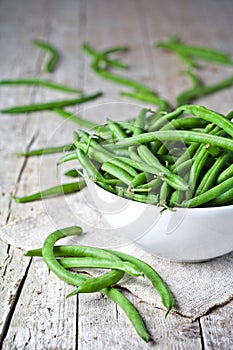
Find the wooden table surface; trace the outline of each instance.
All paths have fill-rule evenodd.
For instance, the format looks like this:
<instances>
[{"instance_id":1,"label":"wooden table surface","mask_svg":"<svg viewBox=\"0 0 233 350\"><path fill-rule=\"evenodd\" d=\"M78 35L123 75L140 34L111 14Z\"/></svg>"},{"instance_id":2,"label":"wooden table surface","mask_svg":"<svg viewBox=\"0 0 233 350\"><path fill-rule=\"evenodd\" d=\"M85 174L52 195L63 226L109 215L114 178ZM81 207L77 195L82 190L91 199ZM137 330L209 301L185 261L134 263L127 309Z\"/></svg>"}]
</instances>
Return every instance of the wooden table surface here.
<instances>
[{"instance_id":1,"label":"wooden table surface","mask_svg":"<svg viewBox=\"0 0 233 350\"><path fill-rule=\"evenodd\" d=\"M155 48L154 44L159 40L164 39L170 34L180 34L185 41L195 44L210 46L233 53L232 31L233 5L232 0L185 0L117 0L39 0L0 0L0 7L0 79L30 76L50 78L48 74L43 73L43 66L46 60L46 55L30 43L33 38L48 40L59 49L61 57L58 67L51 76L52 80L78 87L88 93L101 90L106 93L100 102L123 101L119 94L119 87L96 76L89 69L90 61L81 50L82 43L87 41L97 48L105 48L118 45L130 45L131 51L125 55L125 59L132 67L128 74L152 87L163 96L174 102L175 95L190 85L189 79L184 75L178 73L185 67L175 56ZM233 349L233 334L232 330L233 302L216 308L191 324L187 318L172 314L164 321L164 311L139 302L131 295L127 295L136 304L154 341L146 344L139 338L123 313L114 303L96 294L90 295L83 295L65 300L65 296L72 289L50 273L41 260L30 260L23 257L22 251L0 240L1 271L0 346L4 349L54 350L59 349L165 349L227 349ZM36 215L45 209L41 202L20 205L13 202L10 197L11 192L18 195L23 195L39 190L41 185L39 176L41 163L39 158L17 158L13 152L42 147L52 140L56 145L71 141L74 127L71 123L67 128L61 128L61 118L52 113L46 112L33 115L24 114L19 116L1 115L0 137L1 163L0 169L1 187L0 217L2 225L9 224L30 215ZM24 88L2 87L0 91L1 101L1 108L21 104L50 100L65 95L37 88ZM217 111L225 113L232 109L232 88L212 96L200 99L199 102ZM203 70L202 74L210 83L229 75L230 70L226 68ZM102 122L105 117L100 115L95 118ZM55 129L59 138L53 137ZM48 177L47 182L54 180Z\"/></svg>"}]
</instances>

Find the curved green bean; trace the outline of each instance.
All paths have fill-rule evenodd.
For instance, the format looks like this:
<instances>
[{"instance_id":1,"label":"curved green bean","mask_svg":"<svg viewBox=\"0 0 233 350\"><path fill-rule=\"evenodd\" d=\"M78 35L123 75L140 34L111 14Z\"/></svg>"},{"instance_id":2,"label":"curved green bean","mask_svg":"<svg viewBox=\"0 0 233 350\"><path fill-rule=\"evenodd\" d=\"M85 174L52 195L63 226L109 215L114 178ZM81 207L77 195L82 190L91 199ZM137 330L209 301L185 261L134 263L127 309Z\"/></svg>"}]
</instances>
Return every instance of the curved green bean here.
<instances>
[{"instance_id":1,"label":"curved green bean","mask_svg":"<svg viewBox=\"0 0 233 350\"><path fill-rule=\"evenodd\" d=\"M140 269L144 274L151 282L154 287L157 291L161 298L164 306L165 306L167 310L166 317L172 308L174 303L174 302L173 298L171 294L171 293L162 279L158 273L149 265L145 262L132 256L118 251L112 250L111 251L111 252L124 261L127 261L132 263ZM106 251L110 252L109 250Z\"/></svg>"},{"instance_id":2,"label":"curved green bean","mask_svg":"<svg viewBox=\"0 0 233 350\"><path fill-rule=\"evenodd\" d=\"M188 185L179 175L172 173L169 169L162 165L152 152L144 145L140 145L138 148L138 152L141 158L142 159L150 165L158 168L160 172L165 175L167 180L168 179L171 186L177 189L183 190L187 190L188 189Z\"/></svg>"},{"instance_id":3,"label":"curved green bean","mask_svg":"<svg viewBox=\"0 0 233 350\"><path fill-rule=\"evenodd\" d=\"M64 232L63 228L63 234L56 233L56 232L48 237L42 249L42 254L46 254L46 260L50 269L60 278L70 284L78 285L85 281L88 277L80 275L75 275L63 268L57 261L54 255L60 249L60 253L62 250L62 255L66 255L73 256L74 252L77 251L77 248L73 246L68 247L64 246L63 248L59 247L53 247L57 239L62 238L70 233L73 234L74 230L69 228ZM111 287L102 290L100 291L116 303L125 312L136 331L140 337L144 340L148 342L150 340L150 336L147 331L143 322L139 314L130 301L121 293L117 290ZM81 253L91 249L88 247L81 247ZM114 255L108 252L106 252L109 256L109 260L114 260ZM100 252L102 258L104 252L102 249L98 251ZM78 249L80 255L80 246ZM26 256L30 256L30 254L25 254ZM95 252L96 255L96 249Z\"/></svg>"},{"instance_id":4,"label":"curved green bean","mask_svg":"<svg viewBox=\"0 0 233 350\"><path fill-rule=\"evenodd\" d=\"M193 101L193 100L202 96L205 96L215 92L217 92L221 90L229 87L233 85L233 76L232 76L228 78L211 85L194 86L193 88L186 90L178 95L176 98L176 101L178 106L187 104Z\"/></svg>"},{"instance_id":5,"label":"curved green bean","mask_svg":"<svg viewBox=\"0 0 233 350\"><path fill-rule=\"evenodd\" d=\"M63 195L72 193L77 192L83 189L86 185L85 181L81 179L81 181L69 183L64 184L52 187L48 189L37 192L33 194L21 197L13 196L12 197L16 203L25 203L39 200Z\"/></svg>"},{"instance_id":6,"label":"curved green bean","mask_svg":"<svg viewBox=\"0 0 233 350\"><path fill-rule=\"evenodd\" d=\"M116 47L105 50L101 52L97 52L90 44L86 43L85 42L82 46L83 50L91 56L94 57L97 62L101 62L102 61L107 64L106 65L121 69L126 69L130 67L126 64L118 60L114 59L110 59L107 55L120 52L124 52L128 51L128 47Z\"/></svg>"},{"instance_id":7,"label":"curved green bean","mask_svg":"<svg viewBox=\"0 0 233 350\"><path fill-rule=\"evenodd\" d=\"M59 55L57 51L52 45L40 40L32 40L33 44L44 50L50 54L50 57L45 67L45 71L49 73L53 72L59 58Z\"/></svg>"},{"instance_id":8,"label":"curved green bean","mask_svg":"<svg viewBox=\"0 0 233 350\"><path fill-rule=\"evenodd\" d=\"M163 41L158 42L157 47L161 47L175 52L177 54L182 56L180 57L185 57L186 63L188 63L192 66L196 65L194 60L193 62L192 58L194 57L205 60L211 62L219 64L233 65L233 61L230 56L226 53L215 49L192 45L186 44L182 42L179 38L174 36L170 36L167 42L161 42ZM191 60L189 63L189 61L187 62L187 59Z\"/></svg>"}]
</instances>

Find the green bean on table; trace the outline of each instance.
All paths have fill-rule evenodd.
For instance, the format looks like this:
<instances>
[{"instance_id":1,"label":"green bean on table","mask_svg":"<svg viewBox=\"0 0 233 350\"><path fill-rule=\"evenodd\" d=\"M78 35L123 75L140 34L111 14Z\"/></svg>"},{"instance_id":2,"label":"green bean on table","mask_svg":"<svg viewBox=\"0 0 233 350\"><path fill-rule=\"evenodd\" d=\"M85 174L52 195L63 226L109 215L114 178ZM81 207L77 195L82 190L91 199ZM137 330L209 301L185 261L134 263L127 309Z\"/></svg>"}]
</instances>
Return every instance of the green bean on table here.
<instances>
[{"instance_id":1,"label":"green bean on table","mask_svg":"<svg viewBox=\"0 0 233 350\"><path fill-rule=\"evenodd\" d=\"M82 189L86 186L86 184L84 180L80 180L80 181L69 183L59 185L52 187L48 189L42 190L33 194L21 197L13 196L12 194L12 198L18 203L25 203L53 197L58 196L65 195L63 194L68 194L80 191Z\"/></svg>"},{"instance_id":2,"label":"green bean on table","mask_svg":"<svg viewBox=\"0 0 233 350\"><path fill-rule=\"evenodd\" d=\"M49 53L50 56L49 59L46 64L45 69L46 72L50 73L54 71L55 66L57 63L59 56L59 55L56 49L50 44L41 40L38 40L36 39L32 41L34 45L35 45Z\"/></svg>"},{"instance_id":3,"label":"green bean on table","mask_svg":"<svg viewBox=\"0 0 233 350\"><path fill-rule=\"evenodd\" d=\"M105 258L111 261L115 259L111 256L113 254L118 257L120 261L127 262L131 263L149 279L156 290L161 297L163 304L166 308L168 313L171 309L174 302L171 293L163 280L159 274L149 265L141 260L134 257L130 255L118 251L91 247L87 246L72 245L62 245L60 246L54 246L53 253L55 257L94 257ZM25 256L42 256L42 248L31 250L25 253Z\"/></svg>"},{"instance_id":4,"label":"green bean on table","mask_svg":"<svg viewBox=\"0 0 233 350\"><path fill-rule=\"evenodd\" d=\"M76 94L81 92L80 90L73 88L48 80L41 79L35 78L21 78L17 79L1 80L0 81L0 85L14 85L18 86L23 85L32 85L46 87L51 89L69 93L76 93Z\"/></svg>"},{"instance_id":5,"label":"green bean on table","mask_svg":"<svg viewBox=\"0 0 233 350\"><path fill-rule=\"evenodd\" d=\"M83 95L77 98L73 99L46 102L33 104L17 106L4 109L0 111L2 113L14 114L25 113L29 113L38 111L51 110L58 108L74 105L79 105L97 98L103 95L100 91L96 93L88 95Z\"/></svg>"},{"instance_id":6,"label":"green bean on table","mask_svg":"<svg viewBox=\"0 0 233 350\"><path fill-rule=\"evenodd\" d=\"M184 58L186 63L189 63L189 65L194 66L197 64L191 59L195 58L200 59L219 64L233 65L233 61L230 56L226 53L219 50L204 47L200 46L190 45L183 43L178 37L174 36L170 36L167 41L162 41L158 42L157 47L164 48L173 51L178 54L180 58Z\"/></svg>"},{"instance_id":7,"label":"green bean on table","mask_svg":"<svg viewBox=\"0 0 233 350\"><path fill-rule=\"evenodd\" d=\"M54 255L54 245L58 239L66 237L71 235L83 233L80 227L69 227L54 232L47 237L43 245L42 250L42 255L44 260L48 267L52 271L60 278L66 282L74 285L79 286L86 281L87 281L88 277L82 275L74 274L68 271L64 268L61 265L57 260ZM112 287L108 287L101 290L101 292L107 296L119 305L123 310L129 318L138 334L146 341L150 341L150 337L147 332L143 322L140 316L137 311L124 295ZM110 257L111 260L122 260L109 252L105 252L101 249L101 255L102 257L106 256L106 258ZM97 250L94 250L95 255Z\"/></svg>"}]
</instances>

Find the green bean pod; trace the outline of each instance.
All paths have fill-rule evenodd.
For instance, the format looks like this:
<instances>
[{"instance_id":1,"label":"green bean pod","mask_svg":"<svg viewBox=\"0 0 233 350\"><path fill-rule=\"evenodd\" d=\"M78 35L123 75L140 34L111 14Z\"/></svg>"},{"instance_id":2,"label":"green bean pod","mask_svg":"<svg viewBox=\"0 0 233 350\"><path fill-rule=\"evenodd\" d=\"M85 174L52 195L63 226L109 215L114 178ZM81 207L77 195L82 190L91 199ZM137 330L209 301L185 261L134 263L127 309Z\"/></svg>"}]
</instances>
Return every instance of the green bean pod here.
<instances>
[{"instance_id":1,"label":"green bean pod","mask_svg":"<svg viewBox=\"0 0 233 350\"><path fill-rule=\"evenodd\" d=\"M73 99L63 100L57 101L53 101L35 104L17 106L5 109L0 111L1 113L16 114L25 113L29 113L38 111L51 110L58 108L74 105L79 105L97 98L103 95L102 94L101 92L98 92L90 95L84 95L80 97Z\"/></svg>"},{"instance_id":2,"label":"green bean pod","mask_svg":"<svg viewBox=\"0 0 233 350\"><path fill-rule=\"evenodd\" d=\"M80 180L80 181L60 185L52 187L48 189L37 192L33 194L21 197L12 196L15 202L20 203L26 203L43 199L50 198L63 195L77 192L83 189L86 185L85 181L84 180Z\"/></svg>"},{"instance_id":3,"label":"green bean pod","mask_svg":"<svg viewBox=\"0 0 233 350\"><path fill-rule=\"evenodd\" d=\"M161 297L164 306L165 306L167 310L166 317L172 308L174 303L174 302L173 298L171 294L171 293L162 279L156 271L149 265L143 261L132 256L118 251L115 251L111 250L111 253L115 254L117 256L124 261L127 261L132 263L139 268L150 281Z\"/></svg>"},{"instance_id":4,"label":"green bean pod","mask_svg":"<svg viewBox=\"0 0 233 350\"><path fill-rule=\"evenodd\" d=\"M50 56L48 62L47 62L45 67L45 71L49 73L53 72L59 58L59 55L57 51L52 45L40 40L32 40L33 44L44 50L49 53Z\"/></svg>"},{"instance_id":5,"label":"green bean pod","mask_svg":"<svg viewBox=\"0 0 233 350\"><path fill-rule=\"evenodd\" d=\"M30 150L25 152L21 152L17 153L17 156L24 157L37 156L50 154L67 152L72 150L74 149L74 145L72 144L68 144L64 145L44 148L34 150Z\"/></svg>"},{"instance_id":6,"label":"green bean pod","mask_svg":"<svg viewBox=\"0 0 233 350\"><path fill-rule=\"evenodd\" d=\"M116 270L111 270L111 271L104 274L100 276L93 278L91 278L85 281L76 289L66 296L68 298L75 295L79 293L91 293L101 291L102 289L110 287L115 284L120 280L122 279L124 275L124 271Z\"/></svg>"},{"instance_id":7,"label":"green bean pod","mask_svg":"<svg viewBox=\"0 0 233 350\"><path fill-rule=\"evenodd\" d=\"M80 90L73 88L57 83L55 83L49 80L40 79L36 78L18 78L20 79L2 80L0 81L0 85L8 85L12 86L17 85L15 86L27 85L31 86L31 85L44 87L64 92L71 93L76 93L76 94L81 92Z\"/></svg>"},{"instance_id":8,"label":"green bean pod","mask_svg":"<svg viewBox=\"0 0 233 350\"><path fill-rule=\"evenodd\" d=\"M143 276L143 273L135 266L131 263L120 261L111 260L98 257L99 258L93 257L70 257L68 258L61 258L59 259L59 263L65 268L91 268L112 269L119 270L124 272L134 277Z\"/></svg>"},{"instance_id":9,"label":"green bean pod","mask_svg":"<svg viewBox=\"0 0 233 350\"><path fill-rule=\"evenodd\" d=\"M200 194L200 195L194 197L181 203L181 206L186 207L197 207L202 205L216 198L229 190L233 187L233 178L230 178L213 187L205 192Z\"/></svg>"},{"instance_id":10,"label":"green bean pod","mask_svg":"<svg viewBox=\"0 0 233 350\"><path fill-rule=\"evenodd\" d=\"M216 181L217 183L218 184L222 182L231 177L233 177L233 164L230 164L218 177Z\"/></svg>"},{"instance_id":11,"label":"green bean pod","mask_svg":"<svg viewBox=\"0 0 233 350\"><path fill-rule=\"evenodd\" d=\"M195 195L195 196L200 195L200 194L205 192L211 188L214 184L217 177L226 163L229 159L229 154L227 153L228 154L223 154L218 157L215 161L214 163L205 174L202 179L199 185L196 190Z\"/></svg>"}]
</instances>

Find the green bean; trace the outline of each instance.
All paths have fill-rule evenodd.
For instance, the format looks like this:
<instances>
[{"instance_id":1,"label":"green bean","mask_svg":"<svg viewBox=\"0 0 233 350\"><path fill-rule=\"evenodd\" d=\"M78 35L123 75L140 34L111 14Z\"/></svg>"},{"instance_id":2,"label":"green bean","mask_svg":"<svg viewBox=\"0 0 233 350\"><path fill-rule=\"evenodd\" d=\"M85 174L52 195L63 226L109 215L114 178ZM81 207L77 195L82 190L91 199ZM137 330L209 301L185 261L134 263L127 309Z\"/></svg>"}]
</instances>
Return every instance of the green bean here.
<instances>
[{"instance_id":1,"label":"green bean","mask_svg":"<svg viewBox=\"0 0 233 350\"><path fill-rule=\"evenodd\" d=\"M91 161L80 148L76 148L76 152L77 158L79 162L82 167L86 172L88 176L92 181L97 182L95 181L105 182L105 180L103 177Z\"/></svg>"},{"instance_id":2,"label":"green bean","mask_svg":"<svg viewBox=\"0 0 233 350\"><path fill-rule=\"evenodd\" d=\"M127 172L133 177L135 178L138 174L138 173L131 165L127 163L127 161L120 159L116 157L117 158L113 158L108 161L112 163L110 164L113 164L117 166Z\"/></svg>"},{"instance_id":3,"label":"green bean","mask_svg":"<svg viewBox=\"0 0 233 350\"><path fill-rule=\"evenodd\" d=\"M151 266L144 262L132 256L118 251L112 250L108 250L99 248L95 248L86 246L77 246L79 245L70 246L55 246L53 252L56 257L70 257L81 256L86 257L84 256L94 257L105 258L111 261L113 260L112 256L113 254L123 261L132 263L135 267L139 269L152 283L154 287L162 298L163 304L169 312L173 305L173 299L170 292L162 279L158 274ZM41 256L42 252L40 248L38 249L30 250L23 255L27 256ZM110 255L105 256L105 253Z\"/></svg>"},{"instance_id":4,"label":"green bean","mask_svg":"<svg viewBox=\"0 0 233 350\"><path fill-rule=\"evenodd\" d=\"M183 194L185 193L179 190L175 190L171 195L170 199L169 204L170 207L174 207L175 205L180 204L183 198Z\"/></svg>"},{"instance_id":5,"label":"green bean","mask_svg":"<svg viewBox=\"0 0 233 350\"><path fill-rule=\"evenodd\" d=\"M111 131L118 140L126 138L127 136L123 130L117 122L114 122L109 119L107 119L107 122L109 127Z\"/></svg>"},{"instance_id":6,"label":"green bean","mask_svg":"<svg viewBox=\"0 0 233 350\"><path fill-rule=\"evenodd\" d=\"M17 85L15 86L22 85L32 85L45 87L64 92L73 93L80 93L81 91L77 89L73 88L57 83L47 80L35 78L21 78L17 79L5 80L0 80L0 85Z\"/></svg>"},{"instance_id":7,"label":"green bean","mask_svg":"<svg viewBox=\"0 0 233 350\"><path fill-rule=\"evenodd\" d=\"M28 113L37 111L52 110L56 108L59 108L74 105L78 105L89 101L99 97L102 96L102 92L98 92L90 95L84 95L78 98L72 99L67 100L53 101L42 103L27 105L17 106L1 110L0 112L3 113L15 114L24 113Z\"/></svg>"},{"instance_id":8,"label":"green bean","mask_svg":"<svg viewBox=\"0 0 233 350\"><path fill-rule=\"evenodd\" d=\"M193 117L191 118L184 118L173 120L172 120L167 124L166 124L160 129L162 130L183 129L188 130L186 129L201 128L206 127L207 123L205 120L197 118L193 118Z\"/></svg>"},{"instance_id":9,"label":"green bean","mask_svg":"<svg viewBox=\"0 0 233 350\"><path fill-rule=\"evenodd\" d=\"M140 172L142 173L137 174L132 181L130 185L130 192L131 190L133 191L135 187L139 186L146 182L147 180L147 174L144 172Z\"/></svg>"},{"instance_id":10,"label":"green bean","mask_svg":"<svg viewBox=\"0 0 233 350\"><path fill-rule=\"evenodd\" d=\"M225 192L215 198L207 203L206 202L206 206L210 207L214 207L225 205L232 205L233 203L233 188L232 188L230 189L229 189Z\"/></svg>"},{"instance_id":11,"label":"green bean","mask_svg":"<svg viewBox=\"0 0 233 350\"><path fill-rule=\"evenodd\" d=\"M88 280L83 282L79 287L69 294L67 295L67 299L68 298L75 295L79 293L91 293L101 291L102 289L110 287L115 284L121 279L122 279L124 275L124 271L116 270L111 270L111 271L97 277L89 279Z\"/></svg>"},{"instance_id":12,"label":"green bean","mask_svg":"<svg viewBox=\"0 0 233 350\"><path fill-rule=\"evenodd\" d=\"M200 79L196 73L195 74L193 70L187 70L183 72L186 73L191 79L193 84L193 88L198 87L204 86L203 85L202 80Z\"/></svg>"},{"instance_id":13,"label":"green bean","mask_svg":"<svg viewBox=\"0 0 233 350\"><path fill-rule=\"evenodd\" d=\"M70 284L77 285L75 286L82 284L87 278L86 276L71 273L62 267L55 257L53 251L55 242L62 238L73 235L78 235L82 234L82 229L78 226L74 226L70 227L64 228L63 229L55 231L48 236L45 240L42 249L42 255L45 262L48 268L56 275L61 279L66 282Z\"/></svg>"},{"instance_id":14,"label":"green bean","mask_svg":"<svg viewBox=\"0 0 233 350\"><path fill-rule=\"evenodd\" d=\"M53 72L56 65L59 57L58 53L55 48L51 45L43 41L39 40L32 40L33 44L41 48L50 54L50 57L45 67L45 71L49 73Z\"/></svg>"},{"instance_id":15,"label":"green bean","mask_svg":"<svg viewBox=\"0 0 233 350\"><path fill-rule=\"evenodd\" d=\"M127 262L111 260L98 257L98 258L94 257L90 258L91 257L70 257L68 258L61 258L58 260L61 265L65 268L91 268L112 269L119 270L124 272L134 277L143 276L143 273L135 266L131 263Z\"/></svg>"},{"instance_id":16,"label":"green bean","mask_svg":"<svg viewBox=\"0 0 233 350\"><path fill-rule=\"evenodd\" d=\"M73 150L74 148L73 144L68 144L64 145L44 148L34 150L30 150L25 152L21 152L17 153L17 156L24 157L34 156L38 156L42 155L58 153L63 152L67 152Z\"/></svg>"},{"instance_id":17,"label":"green bean","mask_svg":"<svg viewBox=\"0 0 233 350\"><path fill-rule=\"evenodd\" d=\"M140 337L144 340L148 342L150 340L150 336L146 330L145 326L139 314L130 301L122 294L114 288L106 288L100 291L115 302L125 312L136 331ZM60 278L68 283L76 285L80 284L88 277L84 276L78 276L71 273L63 268L56 260L54 256L59 249L59 247L52 247L57 239L52 240L48 240L48 247L47 251L44 251L50 264L49 268ZM77 246L72 246L70 247L64 246L62 255L67 255L72 256L77 250ZM82 251L90 250L90 247L81 247L81 252ZM101 248L100 253L100 257L103 257L105 252ZM115 260L111 253L107 252L105 253L110 254L110 260ZM30 256L30 254L26 254L24 255ZM78 249L80 255L80 250L78 247ZM96 248L95 250L95 257L96 255ZM61 238L65 237L63 235Z\"/></svg>"},{"instance_id":18,"label":"green bean","mask_svg":"<svg viewBox=\"0 0 233 350\"><path fill-rule=\"evenodd\" d=\"M138 148L138 151L141 158L142 159L150 165L159 169L159 172L163 173L166 178L166 181L169 181L169 183L173 188L183 190L187 190L188 188L188 184L179 176L173 173L168 169L162 165L152 152L144 145L140 145Z\"/></svg>"},{"instance_id":19,"label":"green bean","mask_svg":"<svg viewBox=\"0 0 233 350\"><path fill-rule=\"evenodd\" d=\"M156 190L160 187L162 182L161 178L157 177L159 178L155 178L147 183L148 184L144 184L138 187L140 189L149 189L150 191L155 190Z\"/></svg>"},{"instance_id":20,"label":"green bean","mask_svg":"<svg viewBox=\"0 0 233 350\"><path fill-rule=\"evenodd\" d=\"M206 108L203 106L189 105L185 105L177 108L183 109L184 113L188 113L203 119L211 123L215 124L222 129L228 134L232 137L233 137L233 126L232 122L228 120L229 119L225 117L221 114Z\"/></svg>"},{"instance_id":21,"label":"green bean","mask_svg":"<svg viewBox=\"0 0 233 350\"><path fill-rule=\"evenodd\" d=\"M200 143L209 144L223 148L233 151L233 140L227 138L203 133L194 131L188 131L181 130L177 131L173 130L167 130L163 131L150 132L130 137L126 139L118 141L113 144L104 145L108 150L124 148L136 145L158 140L163 141L169 141L167 140L176 141L182 141L185 143L189 143L196 142Z\"/></svg>"},{"instance_id":22,"label":"green bean","mask_svg":"<svg viewBox=\"0 0 233 350\"><path fill-rule=\"evenodd\" d=\"M99 125L88 120L84 119L79 116L74 116L72 113L68 112L61 108L53 108L54 112L58 114L62 117L67 120L69 120L75 123L81 127L84 127L88 129L96 129L100 126Z\"/></svg>"},{"instance_id":23,"label":"green bean","mask_svg":"<svg viewBox=\"0 0 233 350\"><path fill-rule=\"evenodd\" d=\"M187 194L187 199L192 197L195 191L197 182L202 169L208 157L208 153L206 149L202 144L198 149L194 157L193 165L192 166L190 170L189 179L189 191L187 191L186 196Z\"/></svg>"},{"instance_id":24,"label":"green bean","mask_svg":"<svg viewBox=\"0 0 233 350\"><path fill-rule=\"evenodd\" d=\"M84 43L82 46L83 50L91 56L95 58L96 61L101 61L105 62L108 66L111 66L116 68L125 69L129 68L130 67L126 64L121 62L121 61L114 59L109 59L108 56L110 54L115 53L128 51L128 48L126 47L119 47L108 49L104 51L100 52L98 52L92 47L88 43Z\"/></svg>"},{"instance_id":25,"label":"green bean","mask_svg":"<svg viewBox=\"0 0 233 350\"><path fill-rule=\"evenodd\" d=\"M68 183L52 187L48 189L37 192L33 194L22 197L11 196L17 203L25 203L39 200L54 197L72 193L77 192L83 189L86 185L85 180L81 180L77 182Z\"/></svg>"},{"instance_id":26,"label":"green bean","mask_svg":"<svg viewBox=\"0 0 233 350\"><path fill-rule=\"evenodd\" d=\"M144 274L152 283L152 284L157 291L160 296L161 296L163 304L166 307L167 311L166 316L167 316L173 306L174 303L173 298L169 290L162 279L156 271L149 265L145 262L130 255L117 251L111 250L111 252L124 261L130 262L140 269ZM110 252L109 250L106 251Z\"/></svg>"},{"instance_id":27,"label":"green bean","mask_svg":"<svg viewBox=\"0 0 233 350\"><path fill-rule=\"evenodd\" d=\"M133 176L128 173L128 172L112 163L111 161L106 161L108 162L103 163L101 167L101 169L109 173L113 176L117 178L127 185L129 186L131 183L133 179Z\"/></svg>"},{"instance_id":28,"label":"green bean","mask_svg":"<svg viewBox=\"0 0 233 350\"><path fill-rule=\"evenodd\" d=\"M123 196L130 199L143 203L150 204L154 205L158 203L158 195L156 195L149 193L145 194L131 193L126 189L122 187L118 187L117 185L116 189L119 196Z\"/></svg>"},{"instance_id":29,"label":"green bean","mask_svg":"<svg viewBox=\"0 0 233 350\"><path fill-rule=\"evenodd\" d=\"M144 108L140 110L135 120L133 127L133 135L135 136L140 134L144 132L145 128L145 123L146 115L150 110L146 109L148 108Z\"/></svg>"},{"instance_id":30,"label":"green bean","mask_svg":"<svg viewBox=\"0 0 233 350\"><path fill-rule=\"evenodd\" d=\"M150 336L146 330L145 326L139 314L130 301L122 294L117 290L113 288L106 290L105 294L110 298L117 304L119 305L126 314L134 327L139 336L145 341L147 342L149 341L151 337Z\"/></svg>"},{"instance_id":31,"label":"green bean","mask_svg":"<svg viewBox=\"0 0 233 350\"><path fill-rule=\"evenodd\" d=\"M87 149L86 145L83 142L79 141L75 141L75 146L76 148L81 150L91 158L100 163L102 162L109 161L107 160L112 159L113 155L109 152L109 155L106 150L106 152L101 152L103 151L92 146L92 138L89 146L87 151Z\"/></svg>"},{"instance_id":32,"label":"green bean","mask_svg":"<svg viewBox=\"0 0 233 350\"><path fill-rule=\"evenodd\" d=\"M75 178L79 177L80 175L79 171L76 170L78 169L72 169L67 171L63 174L68 177Z\"/></svg>"},{"instance_id":33,"label":"green bean","mask_svg":"<svg viewBox=\"0 0 233 350\"><path fill-rule=\"evenodd\" d=\"M100 187L109 192L115 194L117 194L115 189L115 185L113 188L113 185L109 185L107 182L103 182L97 181L96 184Z\"/></svg>"},{"instance_id":34,"label":"green bean","mask_svg":"<svg viewBox=\"0 0 233 350\"><path fill-rule=\"evenodd\" d=\"M57 162L57 166L58 166L66 162L74 160L77 160L77 155L75 150L74 152L67 154L60 158Z\"/></svg>"},{"instance_id":35,"label":"green bean","mask_svg":"<svg viewBox=\"0 0 233 350\"><path fill-rule=\"evenodd\" d=\"M159 205L162 206L163 206L167 207L168 201L168 199L171 193L172 189L170 185L166 182L163 182L163 183L160 189L160 200Z\"/></svg>"},{"instance_id":36,"label":"green bean","mask_svg":"<svg viewBox=\"0 0 233 350\"><path fill-rule=\"evenodd\" d=\"M173 111L167 113L163 115L160 115L160 117L155 119L153 123L149 126L149 131L152 131L159 130L170 121L175 118L179 116L183 113L183 110L180 108L178 108Z\"/></svg>"},{"instance_id":37,"label":"green bean","mask_svg":"<svg viewBox=\"0 0 233 350\"><path fill-rule=\"evenodd\" d=\"M217 184L221 183L222 182L231 177L233 177L233 164L231 164L218 176L217 180Z\"/></svg>"},{"instance_id":38,"label":"green bean","mask_svg":"<svg viewBox=\"0 0 233 350\"><path fill-rule=\"evenodd\" d=\"M146 86L133 80L113 73L99 67L95 64L92 64L92 69L100 76L105 79L112 81L121 85L127 86L133 88L137 91L143 91L143 92L151 94L151 89L150 89Z\"/></svg>"},{"instance_id":39,"label":"green bean","mask_svg":"<svg viewBox=\"0 0 233 350\"><path fill-rule=\"evenodd\" d=\"M187 104L193 101L193 100L202 96L205 96L229 87L233 85L233 76L232 76L228 78L211 85L194 87L183 92L176 97L177 106Z\"/></svg>"},{"instance_id":40,"label":"green bean","mask_svg":"<svg viewBox=\"0 0 233 350\"><path fill-rule=\"evenodd\" d=\"M225 154L224 153L218 157L215 161L213 165L208 170L203 177L197 189L196 188L195 196L196 196L207 191L208 190L213 186L217 177L226 163L229 159L229 153Z\"/></svg>"},{"instance_id":41,"label":"green bean","mask_svg":"<svg viewBox=\"0 0 233 350\"><path fill-rule=\"evenodd\" d=\"M194 57L205 60L211 62L219 64L233 65L233 61L229 55L221 51L209 48L198 46L189 45L182 42L179 38L175 37L169 37L168 41L166 42L159 42L156 47L160 47L174 51L176 53L181 54L189 58L193 58Z\"/></svg>"},{"instance_id":42,"label":"green bean","mask_svg":"<svg viewBox=\"0 0 233 350\"><path fill-rule=\"evenodd\" d=\"M181 203L182 206L187 207L197 207L214 199L221 195L227 191L232 188L233 184L233 178L230 178L226 180L215 186L203 193L190 199L185 201Z\"/></svg>"},{"instance_id":43,"label":"green bean","mask_svg":"<svg viewBox=\"0 0 233 350\"><path fill-rule=\"evenodd\" d=\"M127 92L123 91L119 93L122 96L133 98L140 101L146 102L160 106L160 110L164 111L168 111L171 108L168 102L165 100L161 98L156 94L151 91L150 93L148 92L144 93L144 91L142 92Z\"/></svg>"}]
</instances>

